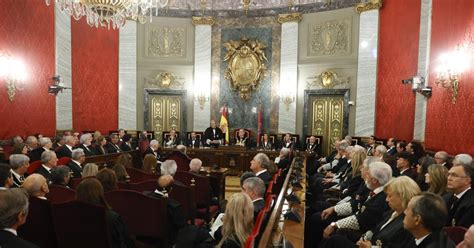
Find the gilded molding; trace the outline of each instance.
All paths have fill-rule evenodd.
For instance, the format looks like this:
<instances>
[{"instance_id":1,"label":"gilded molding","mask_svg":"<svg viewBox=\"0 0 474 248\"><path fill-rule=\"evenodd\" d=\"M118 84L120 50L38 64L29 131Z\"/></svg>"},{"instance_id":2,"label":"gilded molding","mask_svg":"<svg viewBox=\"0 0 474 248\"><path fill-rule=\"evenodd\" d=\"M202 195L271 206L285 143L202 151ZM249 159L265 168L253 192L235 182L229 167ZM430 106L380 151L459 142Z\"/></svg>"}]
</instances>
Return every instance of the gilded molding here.
<instances>
[{"instance_id":1,"label":"gilded molding","mask_svg":"<svg viewBox=\"0 0 474 248\"><path fill-rule=\"evenodd\" d=\"M360 14L361 13L365 11L373 10L376 9L380 9L382 6L382 0L370 0L370 2L364 3L360 3L355 7L355 11Z\"/></svg>"},{"instance_id":2,"label":"gilded molding","mask_svg":"<svg viewBox=\"0 0 474 248\"><path fill-rule=\"evenodd\" d=\"M211 25L211 26L215 24L215 20L214 17L209 16L199 17L193 16L192 19L192 24L195 25Z\"/></svg>"},{"instance_id":3,"label":"gilded molding","mask_svg":"<svg viewBox=\"0 0 474 248\"><path fill-rule=\"evenodd\" d=\"M280 24L286 23L289 22L300 22L302 19L303 18L301 13L299 12L295 12L293 13L279 14L277 20Z\"/></svg>"}]
</instances>

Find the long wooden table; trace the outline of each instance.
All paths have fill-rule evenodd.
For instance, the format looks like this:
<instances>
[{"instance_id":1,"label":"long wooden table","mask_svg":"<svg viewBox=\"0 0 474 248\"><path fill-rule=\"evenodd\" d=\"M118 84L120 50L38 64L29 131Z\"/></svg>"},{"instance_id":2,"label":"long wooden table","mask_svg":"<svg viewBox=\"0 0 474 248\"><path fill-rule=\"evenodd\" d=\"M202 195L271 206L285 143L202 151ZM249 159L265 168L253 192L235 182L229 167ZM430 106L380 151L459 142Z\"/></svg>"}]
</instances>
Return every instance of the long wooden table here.
<instances>
[{"instance_id":1,"label":"long wooden table","mask_svg":"<svg viewBox=\"0 0 474 248\"><path fill-rule=\"evenodd\" d=\"M272 161L279 155L279 151L272 151L246 150L245 148L238 146L221 146L217 148L211 148L195 149L187 148L187 155L191 158L199 158L203 162L203 166L207 166L215 168L229 168L231 174L237 174L243 171L249 171L250 167L250 162L256 154L262 152L268 155ZM160 152L161 152L163 156L166 156L176 149L162 148Z\"/></svg>"}]
</instances>

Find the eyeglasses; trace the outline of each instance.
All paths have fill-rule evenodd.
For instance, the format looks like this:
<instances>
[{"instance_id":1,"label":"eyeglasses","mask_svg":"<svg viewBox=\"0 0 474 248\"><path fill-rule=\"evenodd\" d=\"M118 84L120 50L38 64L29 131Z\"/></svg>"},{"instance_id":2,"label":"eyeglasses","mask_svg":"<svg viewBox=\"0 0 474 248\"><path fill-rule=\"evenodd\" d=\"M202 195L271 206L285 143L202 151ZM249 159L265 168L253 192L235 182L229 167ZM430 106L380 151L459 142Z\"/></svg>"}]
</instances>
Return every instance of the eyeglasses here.
<instances>
[{"instance_id":1,"label":"eyeglasses","mask_svg":"<svg viewBox=\"0 0 474 248\"><path fill-rule=\"evenodd\" d=\"M466 176L462 176L455 173L447 173L447 177L463 178L469 178Z\"/></svg>"}]
</instances>

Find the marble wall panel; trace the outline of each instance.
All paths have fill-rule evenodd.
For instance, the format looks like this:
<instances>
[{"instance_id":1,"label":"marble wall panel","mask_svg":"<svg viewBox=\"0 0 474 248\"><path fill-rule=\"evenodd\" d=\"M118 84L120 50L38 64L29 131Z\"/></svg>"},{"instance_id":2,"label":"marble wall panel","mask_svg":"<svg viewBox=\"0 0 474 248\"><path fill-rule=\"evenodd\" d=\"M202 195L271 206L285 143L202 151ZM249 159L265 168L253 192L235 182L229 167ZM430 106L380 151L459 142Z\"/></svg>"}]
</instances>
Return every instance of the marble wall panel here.
<instances>
[{"instance_id":1,"label":"marble wall panel","mask_svg":"<svg viewBox=\"0 0 474 248\"><path fill-rule=\"evenodd\" d=\"M195 54L194 61L195 59L194 74L194 88L193 92L194 96L193 103L193 125L192 130L200 131L204 130L209 126L210 114L210 102L209 98L211 90L211 51L212 47L211 43L212 29L211 25L197 25L195 28ZM202 105L198 100L198 97L203 97L204 101Z\"/></svg>"},{"instance_id":2,"label":"marble wall panel","mask_svg":"<svg viewBox=\"0 0 474 248\"><path fill-rule=\"evenodd\" d=\"M137 129L137 121L136 117L137 103L136 99L137 83L136 84L137 76L137 23L133 21L129 21L120 29L119 36L119 113L119 128L135 130Z\"/></svg>"}]
</instances>

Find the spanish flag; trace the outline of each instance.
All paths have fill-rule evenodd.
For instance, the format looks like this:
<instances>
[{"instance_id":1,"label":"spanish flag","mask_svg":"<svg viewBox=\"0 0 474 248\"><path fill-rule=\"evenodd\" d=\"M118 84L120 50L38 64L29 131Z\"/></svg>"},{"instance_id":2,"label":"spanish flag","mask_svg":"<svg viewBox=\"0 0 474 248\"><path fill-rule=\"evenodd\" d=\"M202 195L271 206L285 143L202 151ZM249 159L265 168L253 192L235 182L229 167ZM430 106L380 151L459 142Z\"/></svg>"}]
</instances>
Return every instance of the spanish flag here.
<instances>
[{"instance_id":1,"label":"spanish flag","mask_svg":"<svg viewBox=\"0 0 474 248\"><path fill-rule=\"evenodd\" d=\"M221 115L220 122L220 128L225 135L225 144L227 144L229 143L228 120L228 109L225 104L220 110Z\"/></svg>"}]
</instances>

